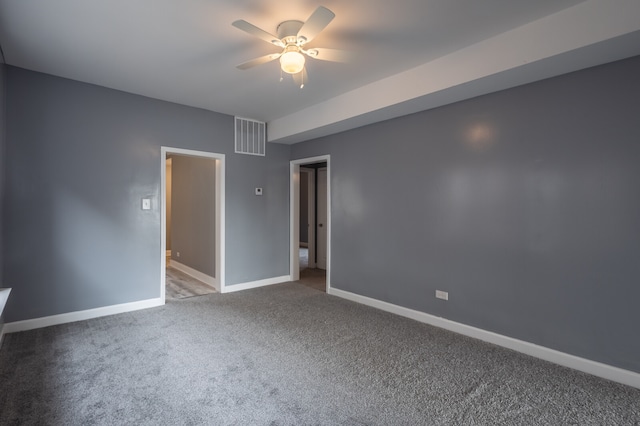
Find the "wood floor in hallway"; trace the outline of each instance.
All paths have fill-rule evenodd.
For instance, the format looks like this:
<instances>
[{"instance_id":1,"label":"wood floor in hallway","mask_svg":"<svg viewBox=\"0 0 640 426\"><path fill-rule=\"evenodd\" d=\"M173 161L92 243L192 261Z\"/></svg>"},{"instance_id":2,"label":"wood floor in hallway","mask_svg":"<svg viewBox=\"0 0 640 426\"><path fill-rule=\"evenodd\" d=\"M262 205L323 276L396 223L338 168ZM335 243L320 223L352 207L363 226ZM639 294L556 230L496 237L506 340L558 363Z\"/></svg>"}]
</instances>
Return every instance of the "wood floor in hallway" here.
<instances>
[{"instance_id":1,"label":"wood floor in hallway","mask_svg":"<svg viewBox=\"0 0 640 426\"><path fill-rule=\"evenodd\" d=\"M169 264L166 269L166 301L174 300L214 293L217 291L214 288L179 270Z\"/></svg>"}]
</instances>

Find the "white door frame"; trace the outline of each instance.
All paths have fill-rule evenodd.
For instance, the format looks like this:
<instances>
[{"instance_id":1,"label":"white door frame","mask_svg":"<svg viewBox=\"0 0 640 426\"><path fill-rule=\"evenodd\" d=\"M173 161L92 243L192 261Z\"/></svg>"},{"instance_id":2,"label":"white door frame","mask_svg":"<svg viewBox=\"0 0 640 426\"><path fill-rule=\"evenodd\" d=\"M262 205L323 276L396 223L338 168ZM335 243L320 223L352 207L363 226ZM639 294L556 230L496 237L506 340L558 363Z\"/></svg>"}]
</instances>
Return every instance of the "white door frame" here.
<instances>
[{"instance_id":1,"label":"white door frame","mask_svg":"<svg viewBox=\"0 0 640 426\"><path fill-rule=\"evenodd\" d=\"M316 184L316 198L318 201L316 208L317 213L316 216L316 239L318 247L316 254L317 259L316 268L324 269L326 270L326 260L327 230L326 226L322 232L318 227L321 226L326 225L327 220L326 219L328 212L327 200L328 200L327 192L328 176L328 171L327 167L321 167L317 169L316 177L317 175L319 177L321 172L325 171L324 187L325 185L325 198L322 202L320 195L320 191L319 191L321 179L318 178ZM323 242L325 246L324 251L325 258L321 262L322 257L320 254L320 244L323 239L317 236L324 231L325 237ZM324 223L319 223L321 218L320 215L321 209L318 207L324 202ZM319 267L322 262L324 260L324 268Z\"/></svg>"},{"instance_id":2,"label":"white door frame","mask_svg":"<svg viewBox=\"0 0 640 426\"><path fill-rule=\"evenodd\" d=\"M295 281L299 280L299 208L300 165L322 162L327 162L327 221L326 225L327 239L326 292L329 293L331 286L331 180L331 174L330 155L323 155L314 157L306 158L290 161L290 270L291 280Z\"/></svg>"},{"instance_id":3,"label":"white door frame","mask_svg":"<svg viewBox=\"0 0 640 426\"><path fill-rule=\"evenodd\" d=\"M160 191L161 207L160 211L161 221L161 286L160 291L162 303L165 303L166 297L166 193L166 162L168 154L175 154L188 156L214 159L216 163L215 194L215 232L216 236L215 241L215 279L214 286L218 292L223 293L225 288L225 155L223 154L161 146L161 187Z\"/></svg>"},{"instance_id":4,"label":"white door frame","mask_svg":"<svg viewBox=\"0 0 640 426\"><path fill-rule=\"evenodd\" d=\"M315 169L301 167L300 168L300 173L306 173L308 181L307 189L308 201L307 205L308 217L308 268L316 268L315 257L316 253L315 246L316 237L315 198Z\"/></svg>"}]
</instances>

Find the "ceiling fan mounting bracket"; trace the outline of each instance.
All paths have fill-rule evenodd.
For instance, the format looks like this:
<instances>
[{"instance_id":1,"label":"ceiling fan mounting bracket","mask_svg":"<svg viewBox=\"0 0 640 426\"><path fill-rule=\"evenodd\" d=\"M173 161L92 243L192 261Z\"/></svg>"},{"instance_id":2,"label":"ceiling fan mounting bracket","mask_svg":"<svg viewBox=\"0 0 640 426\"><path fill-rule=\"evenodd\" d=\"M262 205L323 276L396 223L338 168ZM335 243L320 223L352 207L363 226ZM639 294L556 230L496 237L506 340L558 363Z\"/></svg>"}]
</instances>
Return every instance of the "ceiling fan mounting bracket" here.
<instances>
[{"instance_id":1,"label":"ceiling fan mounting bracket","mask_svg":"<svg viewBox=\"0 0 640 426\"><path fill-rule=\"evenodd\" d=\"M278 25L277 30L277 36L286 44L297 43L297 35L299 31L302 27L304 23L300 21L296 20L289 20L283 22Z\"/></svg>"}]
</instances>

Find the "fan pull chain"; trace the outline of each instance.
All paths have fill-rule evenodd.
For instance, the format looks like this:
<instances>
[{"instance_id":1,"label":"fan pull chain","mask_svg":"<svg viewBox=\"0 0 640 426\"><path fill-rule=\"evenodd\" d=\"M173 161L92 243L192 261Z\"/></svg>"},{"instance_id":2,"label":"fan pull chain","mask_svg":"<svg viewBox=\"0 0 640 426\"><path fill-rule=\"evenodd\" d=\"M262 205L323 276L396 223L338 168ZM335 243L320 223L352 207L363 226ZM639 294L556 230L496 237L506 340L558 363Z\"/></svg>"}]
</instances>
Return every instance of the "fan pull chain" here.
<instances>
[{"instance_id":1,"label":"fan pull chain","mask_svg":"<svg viewBox=\"0 0 640 426\"><path fill-rule=\"evenodd\" d=\"M283 72L281 68L280 69L280 77L279 82L282 82L284 77L283 76Z\"/></svg>"}]
</instances>

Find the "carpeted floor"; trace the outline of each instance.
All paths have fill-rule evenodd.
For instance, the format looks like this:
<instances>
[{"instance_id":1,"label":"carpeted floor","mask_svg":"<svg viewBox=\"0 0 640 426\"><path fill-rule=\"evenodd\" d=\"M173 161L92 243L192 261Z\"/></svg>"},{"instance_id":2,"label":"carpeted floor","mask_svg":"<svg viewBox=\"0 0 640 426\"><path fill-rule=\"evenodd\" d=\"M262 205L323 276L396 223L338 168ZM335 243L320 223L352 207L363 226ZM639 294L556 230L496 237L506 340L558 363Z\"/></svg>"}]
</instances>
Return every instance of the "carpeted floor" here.
<instances>
[{"instance_id":1,"label":"carpeted floor","mask_svg":"<svg viewBox=\"0 0 640 426\"><path fill-rule=\"evenodd\" d=\"M202 424L223 425L476 425L631 425L640 423L640 390L609 382L462 336L343 300L292 282L228 294L213 294L174 301L162 307L8 335L0 351L0 424L5 425L198 425Z\"/></svg>"}]
</instances>

